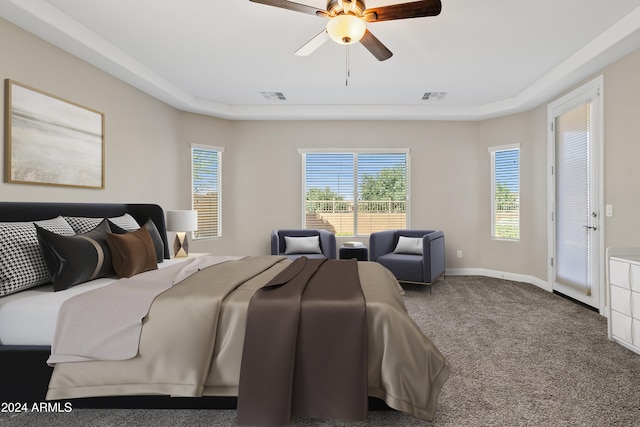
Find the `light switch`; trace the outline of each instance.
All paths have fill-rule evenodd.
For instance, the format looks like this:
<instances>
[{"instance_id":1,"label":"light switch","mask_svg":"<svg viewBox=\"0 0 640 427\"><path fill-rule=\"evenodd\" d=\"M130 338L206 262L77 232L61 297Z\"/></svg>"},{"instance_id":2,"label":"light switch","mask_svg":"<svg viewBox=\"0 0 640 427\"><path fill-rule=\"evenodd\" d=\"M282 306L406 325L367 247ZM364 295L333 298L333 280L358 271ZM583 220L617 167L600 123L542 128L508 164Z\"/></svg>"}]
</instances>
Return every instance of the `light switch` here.
<instances>
[{"instance_id":1,"label":"light switch","mask_svg":"<svg viewBox=\"0 0 640 427\"><path fill-rule=\"evenodd\" d=\"M613 205L611 204L607 204L606 207L606 217L612 217L613 215Z\"/></svg>"}]
</instances>

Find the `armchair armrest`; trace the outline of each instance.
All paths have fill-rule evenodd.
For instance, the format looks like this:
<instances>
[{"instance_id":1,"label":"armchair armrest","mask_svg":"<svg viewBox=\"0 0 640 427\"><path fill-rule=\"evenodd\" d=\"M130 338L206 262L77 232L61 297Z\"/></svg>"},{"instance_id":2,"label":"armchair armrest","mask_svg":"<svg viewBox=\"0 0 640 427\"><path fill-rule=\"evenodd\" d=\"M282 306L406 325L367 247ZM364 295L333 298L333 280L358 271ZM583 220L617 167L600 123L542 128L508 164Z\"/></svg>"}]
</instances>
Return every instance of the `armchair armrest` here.
<instances>
[{"instance_id":1,"label":"armchair armrest","mask_svg":"<svg viewBox=\"0 0 640 427\"><path fill-rule=\"evenodd\" d=\"M273 230L271 234L271 255L278 255L280 254L279 245L279 238L277 230Z\"/></svg>"},{"instance_id":2,"label":"armchair armrest","mask_svg":"<svg viewBox=\"0 0 640 427\"><path fill-rule=\"evenodd\" d=\"M320 229L319 232L321 249L323 253L327 259L336 259L336 240L334 234L324 229Z\"/></svg>"},{"instance_id":3,"label":"armchair armrest","mask_svg":"<svg viewBox=\"0 0 640 427\"><path fill-rule=\"evenodd\" d=\"M423 255L424 281L430 283L432 282L445 272L445 243L443 231L434 231L423 236Z\"/></svg>"}]
</instances>

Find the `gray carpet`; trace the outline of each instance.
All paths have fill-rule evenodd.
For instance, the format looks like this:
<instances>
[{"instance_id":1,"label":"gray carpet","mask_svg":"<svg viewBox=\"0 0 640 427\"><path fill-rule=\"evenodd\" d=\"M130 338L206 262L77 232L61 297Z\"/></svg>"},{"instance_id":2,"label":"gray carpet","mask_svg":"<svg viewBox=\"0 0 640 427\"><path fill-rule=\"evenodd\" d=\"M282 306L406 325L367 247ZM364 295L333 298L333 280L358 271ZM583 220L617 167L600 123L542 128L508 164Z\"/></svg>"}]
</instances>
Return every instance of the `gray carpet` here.
<instances>
[{"instance_id":1,"label":"gray carpet","mask_svg":"<svg viewBox=\"0 0 640 427\"><path fill-rule=\"evenodd\" d=\"M606 339L606 318L575 303L527 284L481 277L453 276L434 284L432 295L427 288L415 286L406 287L406 304L410 314L451 363L452 373L440 396L435 420L429 423L395 411L371 411L367 422L347 424L351 426L640 426L640 356ZM49 414L0 414L0 425L25 426L39 425L58 426L235 426L235 410L76 410L69 413ZM310 420L295 420L292 426L341 426L345 423Z\"/></svg>"}]
</instances>

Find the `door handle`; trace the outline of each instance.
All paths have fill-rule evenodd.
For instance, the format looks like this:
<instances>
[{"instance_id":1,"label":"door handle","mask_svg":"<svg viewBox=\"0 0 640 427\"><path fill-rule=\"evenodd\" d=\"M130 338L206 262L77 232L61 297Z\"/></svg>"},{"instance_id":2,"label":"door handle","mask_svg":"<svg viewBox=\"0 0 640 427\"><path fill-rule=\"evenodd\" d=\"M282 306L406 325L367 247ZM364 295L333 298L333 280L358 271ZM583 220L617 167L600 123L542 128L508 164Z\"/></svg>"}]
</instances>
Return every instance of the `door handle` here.
<instances>
[{"instance_id":1,"label":"door handle","mask_svg":"<svg viewBox=\"0 0 640 427\"><path fill-rule=\"evenodd\" d=\"M584 228L593 230L593 231L597 230L597 226L593 225L594 226L583 225Z\"/></svg>"}]
</instances>

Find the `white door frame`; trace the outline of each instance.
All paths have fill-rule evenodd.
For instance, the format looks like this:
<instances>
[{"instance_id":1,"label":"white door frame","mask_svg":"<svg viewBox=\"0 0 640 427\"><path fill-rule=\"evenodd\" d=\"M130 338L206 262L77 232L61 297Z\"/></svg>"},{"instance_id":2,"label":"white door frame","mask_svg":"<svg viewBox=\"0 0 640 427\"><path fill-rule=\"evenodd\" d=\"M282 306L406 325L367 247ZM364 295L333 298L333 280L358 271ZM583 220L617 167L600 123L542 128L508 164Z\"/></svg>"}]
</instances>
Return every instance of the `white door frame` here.
<instances>
[{"instance_id":1,"label":"white door frame","mask_svg":"<svg viewBox=\"0 0 640 427\"><path fill-rule=\"evenodd\" d=\"M555 133L554 129L556 113L563 105L580 99L585 100L592 99L598 113L596 119L593 124L596 129L594 133L597 138L596 142L598 154L597 191L598 196L594 206L598 214L597 228L596 232L598 238L597 259L592 261L598 272L594 277L596 281L593 292L598 292L598 309L601 314L605 315L605 237L604 228L605 222L603 217L604 209L604 101L604 79L601 75L548 105L547 121L548 141L548 185L547 189L548 199L548 285L552 290L556 275L556 253L555 208L555 177L554 173L555 167ZM575 297L567 292L566 296Z\"/></svg>"}]
</instances>

